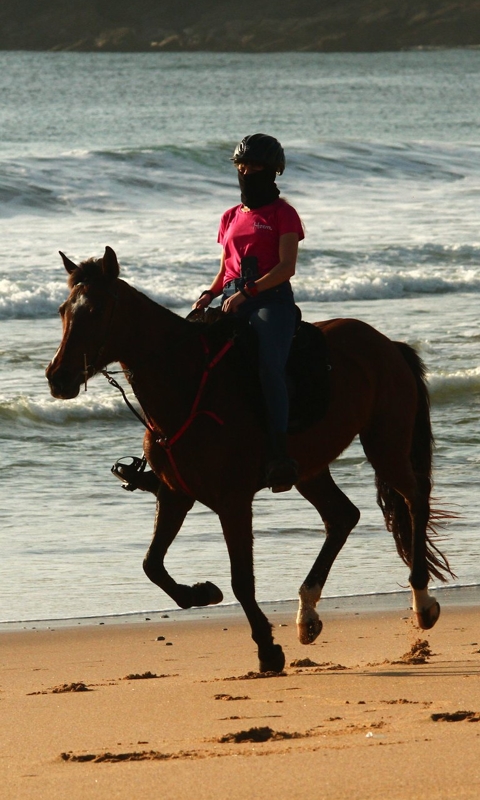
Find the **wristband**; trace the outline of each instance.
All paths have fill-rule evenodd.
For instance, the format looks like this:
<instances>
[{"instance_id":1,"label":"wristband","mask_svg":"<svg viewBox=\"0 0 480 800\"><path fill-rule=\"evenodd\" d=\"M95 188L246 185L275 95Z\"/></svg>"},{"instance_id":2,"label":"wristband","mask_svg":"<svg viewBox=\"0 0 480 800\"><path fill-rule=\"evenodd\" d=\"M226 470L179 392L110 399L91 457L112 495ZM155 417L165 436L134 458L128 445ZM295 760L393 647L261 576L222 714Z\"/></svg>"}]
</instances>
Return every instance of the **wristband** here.
<instances>
[{"instance_id":1,"label":"wristband","mask_svg":"<svg viewBox=\"0 0 480 800\"><path fill-rule=\"evenodd\" d=\"M214 299L215 295L209 290L206 290L202 291L199 297L199 299L200 299L206 295L209 295L210 297L210 302Z\"/></svg>"},{"instance_id":2,"label":"wristband","mask_svg":"<svg viewBox=\"0 0 480 800\"><path fill-rule=\"evenodd\" d=\"M251 280L246 282L245 287L246 290L249 296L249 297L253 298L257 296L259 292L259 290L255 282L256 281Z\"/></svg>"}]
</instances>

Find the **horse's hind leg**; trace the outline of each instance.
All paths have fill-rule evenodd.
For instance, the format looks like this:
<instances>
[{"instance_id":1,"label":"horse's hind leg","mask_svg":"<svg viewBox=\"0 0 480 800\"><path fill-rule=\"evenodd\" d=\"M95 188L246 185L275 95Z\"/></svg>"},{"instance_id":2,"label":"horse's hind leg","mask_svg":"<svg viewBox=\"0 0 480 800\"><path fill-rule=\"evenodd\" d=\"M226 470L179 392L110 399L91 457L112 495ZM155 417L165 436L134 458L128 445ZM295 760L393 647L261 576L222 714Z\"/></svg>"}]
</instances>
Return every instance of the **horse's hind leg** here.
<instances>
[{"instance_id":1,"label":"horse's hind leg","mask_svg":"<svg viewBox=\"0 0 480 800\"><path fill-rule=\"evenodd\" d=\"M362 435L361 439L367 456L375 471L378 497L378 501L383 513L387 529L393 534L398 553L410 570L409 580L412 590L413 608L419 627L427 630L434 626L440 615L440 605L427 589L430 576L429 561L442 567L434 554L428 550L427 528L430 517L430 498L431 484L428 476L415 474L406 447L408 436L404 437L402 441L391 442L392 432L390 429L390 443L387 436Z\"/></svg>"},{"instance_id":2,"label":"horse's hind leg","mask_svg":"<svg viewBox=\"0 0 480 800\"><path fill-rule=\"evenodd\" d=\"M144 570L149 579L164 591L182 608L189 608L193 606L204 606L221 602L223 597L219 588L210 582L198 583L193 586L178 584L169 574L164 565L164 559L168 549L181 527L188 511L192 508L194 500L183 493L175 492L160 481L157 497L157 503L155 525L153 538L143 563Z\"/></svg>"},{"instance_id":3,"label":"horse's hind leg","mask_svg":"<svg viewBox=\"0 0 480 800\"><path fill-rule=\"evenodd\" d=\"M237 495L233 498L224 498L222 506L218 511L230 559L232 588L245 613L250 624L253 639L257 645L260 672L281 672L286 661L281 646L274 643L271 624L258 606L255 596L255 588L253 558L253 543L251 497L242 501Z\"/></svg>"},{"instance_id":4,"label":"horse's hind leg","mask_svg":"<svg viewBox=\"0 0 480 800\"><path fill-rule=\"evenodd\" d=\"M298 482L296 488L318 511L325 525L326 539L316 560L299 591L300 602L297 618L297 632L301 644L311 644L322 630L322 624L315 609L331 568L350 533L360 519L360 512L334 482L328 469L322 473L311 480Z\"/></svg>"},{"instance_id":5,"label":"horse's hind leg","mask_svg":"<svg viewBox=\"0 0 480 800\"><path fill-rule=\"evenodd\" d=\"M429 573L427 555L427 528L430 516L430 505L429 501L431 485L429 479L417 479L417 490L411 500L406 499L412 523L412 548L411 569L409 580L412 591L412 603L418 626L424 630L432 629L440 615L440 606L436 599L428 591Z\"/></svg>"}]
</instances>

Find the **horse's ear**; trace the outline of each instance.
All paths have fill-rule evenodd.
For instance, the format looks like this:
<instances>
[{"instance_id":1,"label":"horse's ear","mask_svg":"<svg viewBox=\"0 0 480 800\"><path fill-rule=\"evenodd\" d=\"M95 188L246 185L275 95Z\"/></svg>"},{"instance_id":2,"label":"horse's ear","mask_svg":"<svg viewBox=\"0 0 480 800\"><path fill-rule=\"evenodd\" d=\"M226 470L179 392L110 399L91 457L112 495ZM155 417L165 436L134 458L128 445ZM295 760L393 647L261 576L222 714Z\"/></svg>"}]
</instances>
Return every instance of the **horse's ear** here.
<instances>
[{"instance_id":1,"label":"horse's ear","mask_svg":"<svg viewBox=\"0 0 480 800\"><path fill-rule=\"evenodd\" d=\"M109 278L113 280L117 278L120 270L116 254L114 250L108 246L106 246L105 251L103 258L103 272L105 277Z\"/></svg>"},{"instance_id":2,"label":"horse's ear","mask_svg":"<svg viewBox=\"0 0 480 800\"><path fill-rule=\"evenodd\" d=\"M77 269L77 265L66 256L63 252L59 251L60 257L61 255L66 270L70 275Z\"/></svg>"}]
</instances>

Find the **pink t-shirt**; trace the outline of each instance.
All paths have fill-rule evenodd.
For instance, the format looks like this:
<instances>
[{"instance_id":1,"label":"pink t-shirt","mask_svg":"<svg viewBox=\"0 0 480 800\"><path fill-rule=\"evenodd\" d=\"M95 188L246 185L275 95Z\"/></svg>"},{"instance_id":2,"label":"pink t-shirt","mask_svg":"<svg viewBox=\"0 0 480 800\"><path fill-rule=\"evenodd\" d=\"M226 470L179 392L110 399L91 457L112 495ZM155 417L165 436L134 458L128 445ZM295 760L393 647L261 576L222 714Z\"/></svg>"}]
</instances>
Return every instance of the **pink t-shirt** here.
<instances>
[{"instance_id":1,"label":"pink t-shirt","mask_svg":"<svg viewBox=\"0 0 480 800\"><path fill-rule=\"evenodd\" d=\"M224 284L241 276L241 259L246 256L256 256L258 260L259 276L263 276L279 263L279 240L282 235L288 233L297 233L299 241L305 238L300 218L296 210L283 199L279 198L272 203L257 209L242 211L242 205L238 205L226 211L221 218L218 236L218 241L225 251L225 271Z\"/></svg>"}]
</instances>

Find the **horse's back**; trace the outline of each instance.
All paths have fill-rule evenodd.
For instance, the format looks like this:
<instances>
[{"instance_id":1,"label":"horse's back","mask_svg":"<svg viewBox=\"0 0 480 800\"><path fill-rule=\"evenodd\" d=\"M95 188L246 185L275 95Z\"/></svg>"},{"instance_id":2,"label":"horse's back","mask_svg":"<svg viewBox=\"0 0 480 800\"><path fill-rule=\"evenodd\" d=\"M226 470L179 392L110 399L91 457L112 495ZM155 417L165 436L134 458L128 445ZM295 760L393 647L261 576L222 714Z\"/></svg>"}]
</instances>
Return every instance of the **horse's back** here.
<instances>
[{"instance_id":1,"label":"horse's back","mask_svg":"<svg viewBox=\"0 0 480 800\"><path fill-rule=\"evenodd\" d=\"M373 371L377 379L382 376L386 378L390 374L397 375L400 380L409 378L411 371L399 345L372 326L365 322L352 318L336 318L314 323L324 334L332 362L339 358L341 362L349 362L352 368L356 362L367 376Z\"/></svg>"},{"instance_id":2,"label":"horse's back","mask_svg":"<svg viewBox=\"0 0 480 800\"><path fill-rule=\"evenodd\" d=\"M416 412L417 400L417 386L414 374L401 349L395 342L368 324L359 320L347 318L339 318L314 323L325 335L331 368L330 377L330 400L329 407L321 425L322 435L350 441L357 434L378 426L384 429L398 425L398 429L409 430Z\"/></svg>"},{"instance_id":3,"label":"horse's back","mask_svg":"<svg viewBox=\"0 0 480 800\"><path fill-rule=\"evenodd\" d=\"M394 344L387 336L369 324L361 320L354 318L343 318L339 317L312 323L320 329L329 341L333 341L340 346L343 341L349 348L356 339L363 346L371 343L374 347L378 342Z\"/></svg>"}]
</instances>

